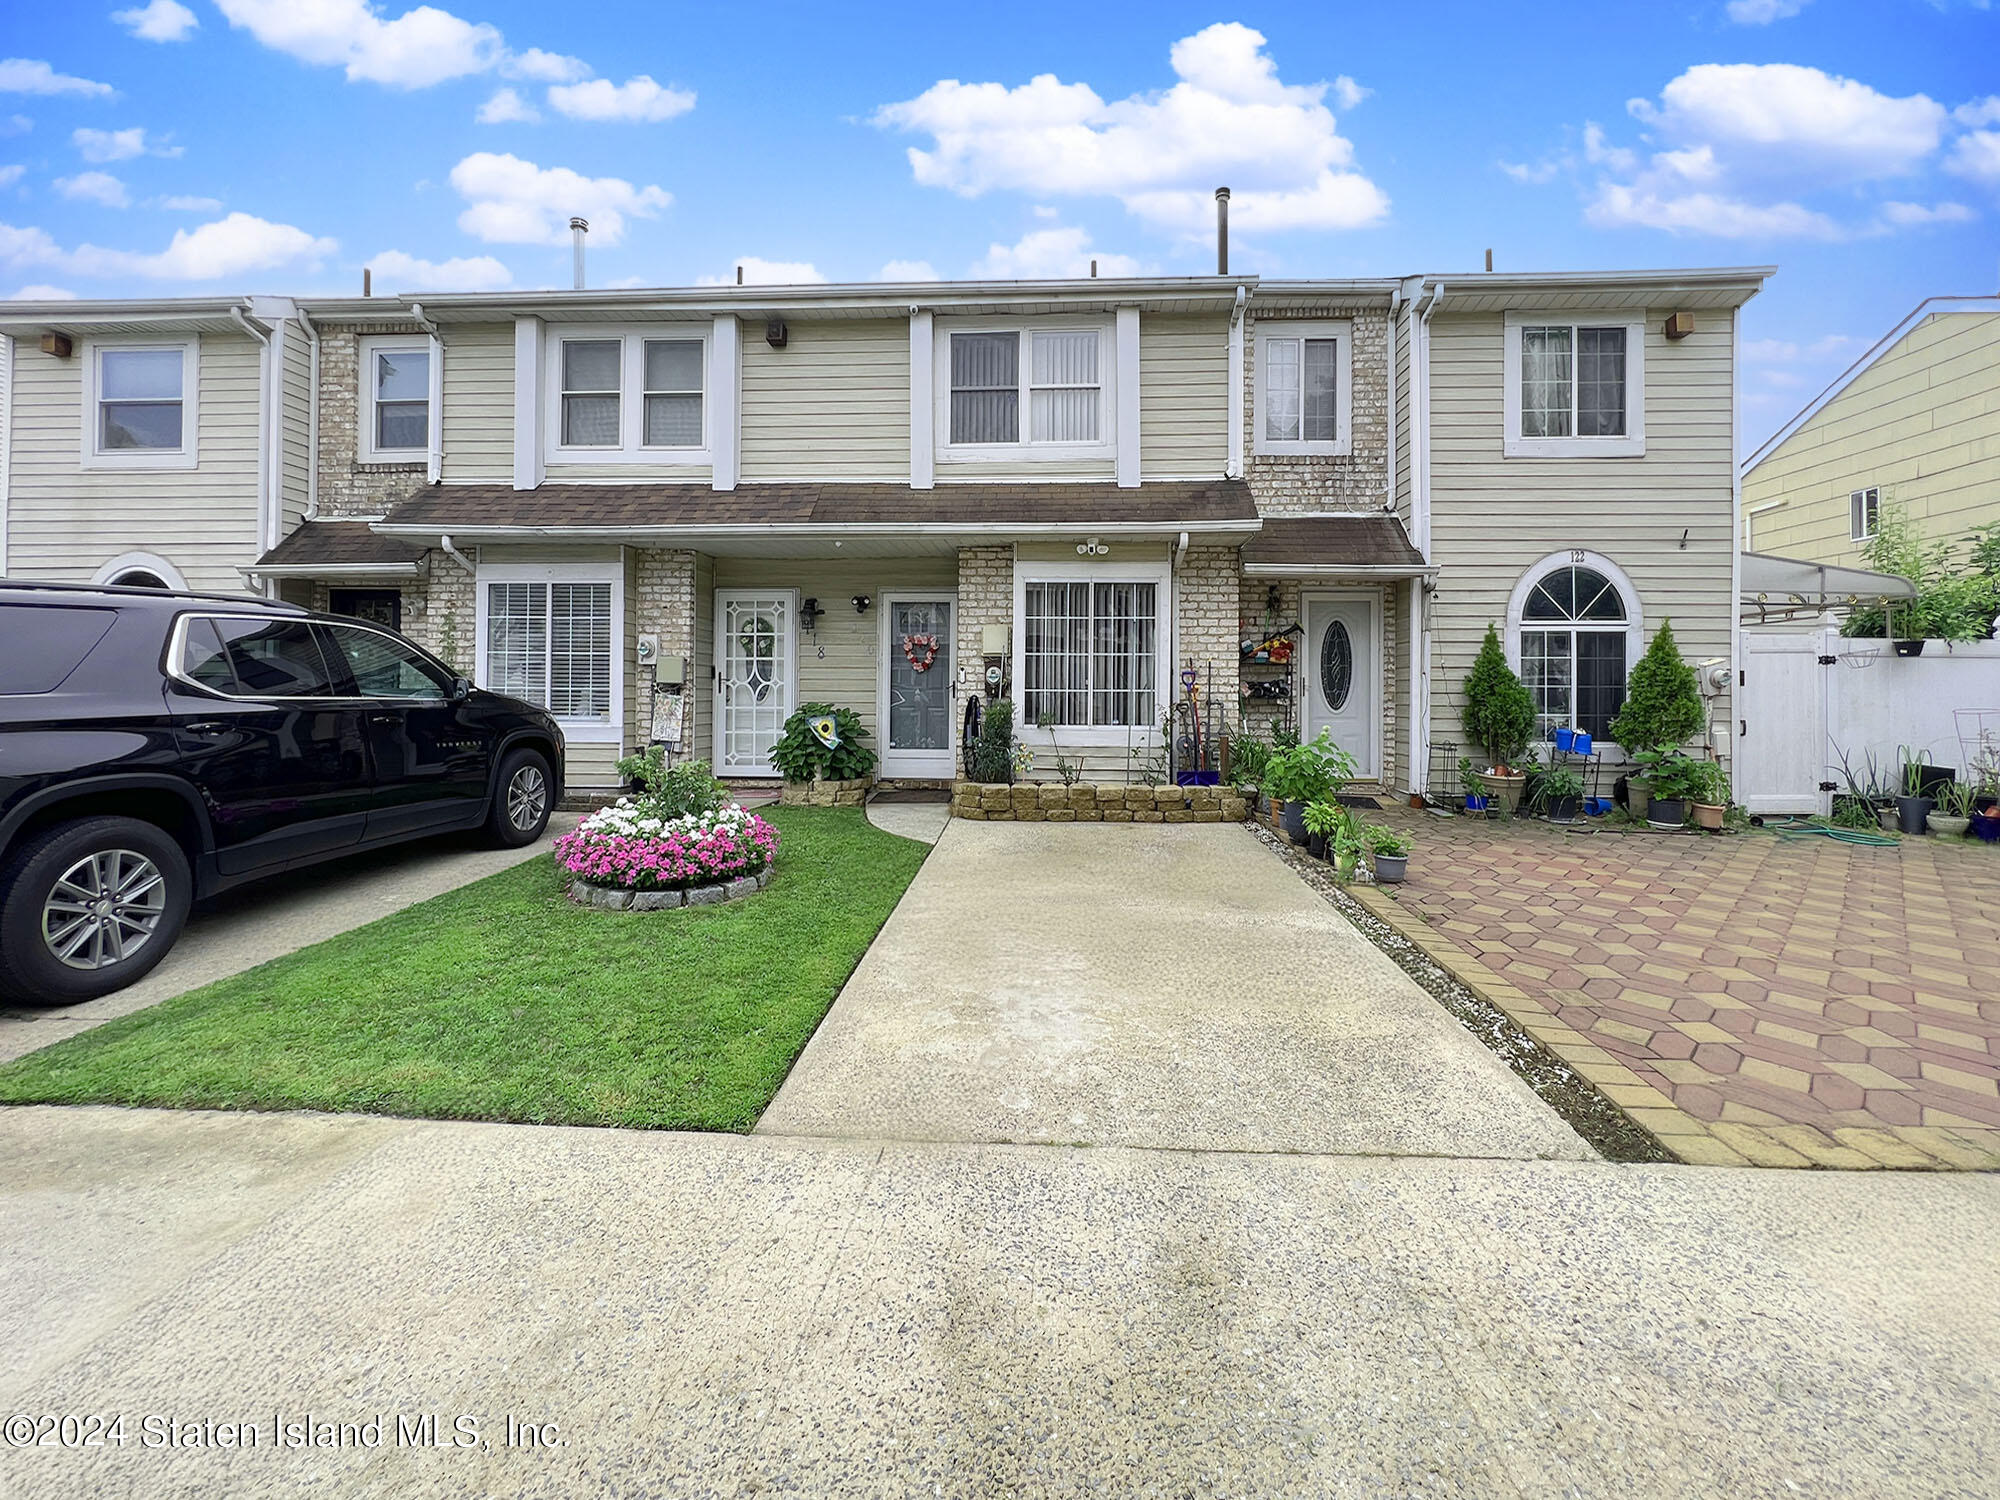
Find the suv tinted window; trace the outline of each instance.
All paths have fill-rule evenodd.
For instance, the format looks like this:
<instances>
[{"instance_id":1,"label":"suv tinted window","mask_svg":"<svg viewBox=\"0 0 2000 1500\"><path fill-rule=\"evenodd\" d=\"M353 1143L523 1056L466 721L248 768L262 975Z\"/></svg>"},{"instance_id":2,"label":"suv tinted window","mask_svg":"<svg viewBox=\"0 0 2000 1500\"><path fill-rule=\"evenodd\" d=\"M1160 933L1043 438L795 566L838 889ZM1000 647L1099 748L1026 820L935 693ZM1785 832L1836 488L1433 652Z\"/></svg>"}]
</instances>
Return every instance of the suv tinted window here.
<instances>
[{"instance_id":1,"label":"suv tinted window","mask_svg":"<svg viewBox=\"0 0 2000 1500\"><path fill-rule=\"evenodd\" d=\"M0 636L4 636L7 648L0 655L0 695L22 695L52 692L78 667L116 619L115 610L18 604L0 611Z\"/></svg>"},{"instance_id":2,"label":"suv tinted window","mask_svg":"<svg viewBox=\"0 0 2000 1500\"><path fill-rule=\"evenodd\" d=\"M266 620L218 617L211 622L225 647L237 682L237 694L249 697L332 697L331 674L311 622L302 619Z\"/></svg>"},{"instance_id":3,"label":"suv tinted window","mask_svg":"<svg viewBox=\"0 0 2000 1500\"><path fill-rule=\"evenodd\" d=\"M321 630L332 638L336 649L351 671L358 694L371 698L440 701L448 695L451 683L409 647L375 632L348 626L322 625Z\"/></svg>"},{"instance_id":4,"label":"suv tinted window","mask_svg":"<svg viewBox=\"0 0 2000 1500\"><path fill-rule=\"evenodd\" d=\"M239 689L225 649L216 631L214 622L207 618L193 618L188 621L182 645L178 670L182 676L219 692L235 694Z\"/></svg>"}]
</instances>

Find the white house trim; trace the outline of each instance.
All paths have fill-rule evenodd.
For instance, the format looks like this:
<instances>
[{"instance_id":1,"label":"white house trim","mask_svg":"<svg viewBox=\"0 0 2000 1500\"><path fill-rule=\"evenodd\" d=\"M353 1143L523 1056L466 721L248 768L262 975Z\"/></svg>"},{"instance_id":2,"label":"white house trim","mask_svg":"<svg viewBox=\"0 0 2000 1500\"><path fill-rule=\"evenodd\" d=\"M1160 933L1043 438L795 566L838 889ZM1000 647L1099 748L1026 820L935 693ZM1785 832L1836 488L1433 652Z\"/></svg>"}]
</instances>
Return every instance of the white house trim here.
<instances>
[{"instance_id":1,"label":"white house trim","mask_svg":"<svg viewBox=\"0 0 2000 1500\"><path fill-rule=\"evenodd\" d=\"M714 383L715 324L681 324L549 325L543 338L543 470L569 465L702 466L713 464L716 427L721 418ZM703 345L701 367L705 375L702 396L703 439L699 446L679 447L647 446L642 443L644 412L644 344L650 340L698 341ZM620 443L616 446L567 446L563 440L562 407L562 355L565 342L621 342Z\"/></svg>"},{"instance_id":2,"label":"white house trim","mask_svg":"<svg viewBox=\"0 0 2000 1500\"><path fill-rule=\"evenodd\" d=\"M935 436L936 430L933 382L935 347L934 315L928 310L913 309L910 316L910 485L917 489L930 489L935 485Z\"/></svg>"},{"instance_id":3,"label":"white house trim","mask_svg":"<svg viewBox=\"0 0 2000 1500\"><path fill-rule=\"evenodd\" d=\"M1351 320L1329 320L1315 321L1272 319L1258 324L1254 382L1254 422L1251 447L1257 455L1346 456L1352 453L1352 376L1353 326ZM1307 441L1302 437L1294 441L1267 437L1265 415L1269 344L1275 340L1299 340L1332 338L1337 345L1336 437L1332 440Z\"/></svg>"},{"instance_id":4,"label":"white house trim","mask_svg":"<svg viewBox=\"0 0 2000 1500\"><path fill-rule=\"evenodd\" d=\"M1012 464L1074 463L1117 459L1119 418L1119 362L1115 318L1100 315L1016 316L994 317L951 317L934 319L933 392L934 451L937 463L963 462ZM1031 442L1032 418L1032 334L1040 331L1087 329L1099 331L1099 441L1092 443ZM1013 333L1020 335L1018 374L1020 394L1018 440L1012 443L954 444L950 438L951 363L949 341L954 334Z\"/></svg>"},{"instance_id":5,"label":"white house trim","mask_svg":"<svg viewBox=\"0 0 2000 1500\"><path fill-rule=\"evenodd\" d=\"M1644 359L1646 324L1643 311L1595 314L1570 311L1545 313L1506 312L1503 331L1503 453L1505 457L1558 457L1613 458L1643 457L1645 452L1645 380ZM1620 436L1576 436L1553 438L1534 438L1522 436L1522 328L1529 326L1559 326L1573 329L1621 327L1626 331L1626 432ZM1576 385L1572 347L1572 411Z\"/></svg>"},{"instance_id":6,"label":"white house trim","mask_svg":"<svg viewBox=\"0 0 2000 1500\"><path fill-rule=\"evenodd\" d=\"M441 410L441 372L434 337L419 332L406 335L372 335L358 339L357 375L360 422L357 433L357 459L365 464L428 463L432 445L437 437ZM376 446L377 425L376 412L378 391L375 375L375 357L381 353L422 352L427 356L426 441L421 447L381 449Z\"/></svg>"},{"instance_id":7,"label":"white house trim","mask_svg":"<svg viewBox=\"0 0 2000 1500\"><path fill-rule=\"evenodd\" d=\"M562 563L479 563L475 573L475 681L483 687L487 682L488 584L513 582L546 583L609 583L611 591L610 696L608 720L557 718L569 742L622 745L625 719L624 674L626 627L624 588L625 567L622 552L602 561Z\"/></svg>"},{"instance_id":8,"label":"white house trim","mask_svg":"<svg viewBox=\"0 0 2000 1500\"><path fill-rule=\"evenodd\" d=\"M1176 608L1172 554L1170 550L1154 560L1089 562L1030 561L1015 557L1011 641L1011 689L1017 708L1025 715L1025 599L1028 584L1054 582L1146 582L1156 584L1155 663L1155 721L1140 726L1059 726L1064 744L1086 746L1150 745L1157 730L1157 719L1174 697L1173 676Z\"/></svg>"},{"instance_id":9,"label":"white house trim","mask_svg":"<svg viewBox=\"0 0 2000 1500\"><path fill-rule=\"evenodd\" d=\"M1117 483L1119 487L1138 487L1141 481L1140 334L1139 312L1135 306L1121 306L1115 310L1115 431Z\"/></svg>"},{"instance_id":10,"label":"white house trim","mask_svg":"<svg viewBox=\"0 0 2000 1500\"><path fill-rule=\"evenodd\" d=\"M704 395L704 412L712 457L712 488L721 492L735 489L739 474L740 370L740 325L734 315L718 315L712 322L712 336L707 352L707 390Z\"/></svg>"},{"instance_id":11,"label":"white house trim","mask_svg":"<svg viewBox=\"0 0 2000 1500\"><path fill-rule=\"evenodd\" d=\"M144 570L157 576L171 588L177 590L187 590L189 586L184 574L171 563L154 553L143 551L130 551L113 558L98 568L91 577L92 584L110 584L123 573L136 570Z\"/></svg>"},{"instance_id":12,"label":"white house trim","mask_svg":"<svg viewBox=\"0 0 2000 1500\"><path fill-rule=\"evenodd\" d=\"M200 335L193 333L169 338L87 339L82 342L82 415L78 466L85 470L128 470L161 471L194 469L198 464L199 449L198 416ZM173 450L104 451L99 449L98 393L100 356L104 353L131 350L152 350L178 347L183 354L181 446ZM268 372L260 368L260 418L258 430L260 452L267 442L264 394L268 385Z\"/></svg>"},{"instance_id":13,"label":"white house trim","mask_svg":"<svg viewBox=\"0 0 2000 1500\"><path fill-rule=\"evenodd\" d=\"M513 487L519 491L538 488L544 479L541 380L544 326L540 318L526 315L515 318L514 441Z\"/></svg>"}]
</instances>

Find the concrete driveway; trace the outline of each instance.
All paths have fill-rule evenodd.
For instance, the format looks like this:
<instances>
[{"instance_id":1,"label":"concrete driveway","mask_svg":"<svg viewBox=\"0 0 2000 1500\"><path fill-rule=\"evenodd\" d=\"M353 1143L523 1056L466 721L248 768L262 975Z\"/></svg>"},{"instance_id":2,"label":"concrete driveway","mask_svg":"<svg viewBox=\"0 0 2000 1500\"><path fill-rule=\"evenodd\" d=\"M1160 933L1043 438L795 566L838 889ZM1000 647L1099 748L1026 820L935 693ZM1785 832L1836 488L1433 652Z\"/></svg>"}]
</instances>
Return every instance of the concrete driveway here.
<instances>
[{"instance_id":1,"label":"concrete driveway","mask_svg":"<svg viewBox=\"0 0 2000 1500\"><path fill-rule=\"evenodd\" d=\"M953 821L758 1126L766 1134L874 1139L1107 1144L1213 1150L1589 1159L1591 1150L1548 1106L1244 829L1226 825L1030 825Z\"/></svg>"},{"instance_id":2,"label":"concrete driveway","mask_svg":"<svg viewBox=\"0 0 2000 1500\"><path fill-rule=\"evenodd\" d=\"M0 1062L8 1061L111 1020L321 941L545 853L555 837L576 823L575 814L556 814L542 840L519 849L486 848L474 835L448 835L372 851L243 885L197 906L172 953L145 980L80 1006L0 1008Z\"/></svg>"}]
</instances>

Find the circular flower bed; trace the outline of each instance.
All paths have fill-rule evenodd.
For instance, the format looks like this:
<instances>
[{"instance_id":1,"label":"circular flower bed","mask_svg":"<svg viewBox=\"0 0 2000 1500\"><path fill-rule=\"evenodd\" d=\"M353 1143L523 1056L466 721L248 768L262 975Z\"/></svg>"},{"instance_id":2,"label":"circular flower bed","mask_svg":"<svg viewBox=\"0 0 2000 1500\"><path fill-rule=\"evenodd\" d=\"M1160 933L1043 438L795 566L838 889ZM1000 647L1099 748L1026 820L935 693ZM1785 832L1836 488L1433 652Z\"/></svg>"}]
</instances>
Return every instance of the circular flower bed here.
<instances>
[{"instance_id":1,"label":"circular flower bed","mask_svg":"<svg viewBox=\"0 0 2000 1500\"><path fill-rule=\"evenodd\" d=\"M763 819L735 805L679 817L663 817L628 799L591 814L554 843L557 864L571 876L570 896L579 902L618 909L653 909L729 899L759 888L767 881L779 842L777 831Z\"/></svg>"}]
</instances>

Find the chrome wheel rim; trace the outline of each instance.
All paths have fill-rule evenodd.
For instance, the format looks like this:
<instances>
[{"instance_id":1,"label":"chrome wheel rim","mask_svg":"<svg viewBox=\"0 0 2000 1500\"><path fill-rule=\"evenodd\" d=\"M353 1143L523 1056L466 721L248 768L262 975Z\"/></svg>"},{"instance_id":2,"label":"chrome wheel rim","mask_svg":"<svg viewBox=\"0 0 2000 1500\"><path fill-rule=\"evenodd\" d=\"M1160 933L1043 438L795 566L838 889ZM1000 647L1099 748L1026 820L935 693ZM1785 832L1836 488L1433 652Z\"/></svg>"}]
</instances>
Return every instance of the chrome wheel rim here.
<instances>
[{"instance_id":1,"label":"chrome wheel rim","mask_svg":"<svg viewBox=\"0 0 2000 1500\"><path fill-rule=\"evenodd\" d=\"M44 903L41 926L45 943L55 958L69 968L88 971L105 968L131 959L152 940L166 909L166 878L150 858L129 849L108 849L93 853L76 862L55 881Z\"/></svg>"},{"instance_id":2,"label":"chrome wheel rim","mask_svg":"<svg viewBox=\"0 0 2000 1500\"><path fill-rule=\"evenodd\" d=\"M508 783L507 794L508 817L517 830L525 831L534 828L542 816L546 805L547 789L546 779L538 767L528 765L518 770Z\"/></svg>"}]
</instances>

